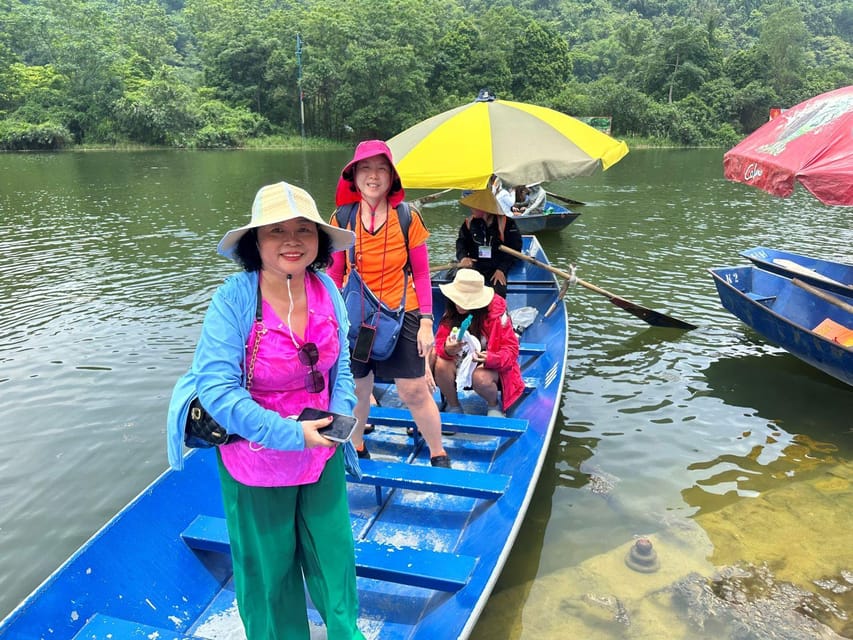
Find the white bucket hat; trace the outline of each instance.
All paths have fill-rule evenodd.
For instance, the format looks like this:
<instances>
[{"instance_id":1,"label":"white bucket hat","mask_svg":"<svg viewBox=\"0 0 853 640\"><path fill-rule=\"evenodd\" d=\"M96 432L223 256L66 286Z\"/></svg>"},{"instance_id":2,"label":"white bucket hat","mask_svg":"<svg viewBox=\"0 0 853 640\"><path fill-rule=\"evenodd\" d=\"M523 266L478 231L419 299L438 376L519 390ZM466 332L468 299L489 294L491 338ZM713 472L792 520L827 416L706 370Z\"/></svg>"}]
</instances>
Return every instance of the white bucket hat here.
<instances>
[{"instance_id":1,"label":"white bucket hat","mask_svg":"<svg viewBox=\"0 0 853 640\"><path fill-rule=\"evenodd\" d=\"M280 182L275 184L264 186L256 194L252 208L251 221L247 225L227 231L218 245L217 250L223 256L233 259L236 247L241 237L251 229L300 217L315 223L330 237L333 251L341 251L353 245L355 237L353 232L333 226L322 219L318 211L315 201L307 191L285 182Z\"/></svg>"},{"instance_id":2,"label":"white bucket hat","mask_svg":"<svg viewBox=\"0 0 853 640\"><path fill-rule=\"evenodd\" d=\"M441 292L450 300L465 310L479 309L488 306L494 297L494 288L485 285L484 275L473 269L463 268L457 270L454 279L451 283L439 285Z\"/></svg>"}]
</instances>

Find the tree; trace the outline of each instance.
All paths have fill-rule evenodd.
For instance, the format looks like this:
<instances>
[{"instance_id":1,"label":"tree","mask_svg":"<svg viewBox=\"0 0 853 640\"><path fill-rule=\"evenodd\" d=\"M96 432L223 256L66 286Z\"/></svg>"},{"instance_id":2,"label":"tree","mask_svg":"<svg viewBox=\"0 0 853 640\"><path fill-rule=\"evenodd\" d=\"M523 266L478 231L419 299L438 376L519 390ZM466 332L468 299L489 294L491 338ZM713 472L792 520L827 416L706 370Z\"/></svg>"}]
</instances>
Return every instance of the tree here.
<instances>
[{"instance_id":1,"label":"tree","mask_svg":"<svg viewBox=\"0 0 853 640\"><path fill-rule=\"evenodd\" d=\"M269 38L260 32L243 33L241 38L233 40L218 52L207 69L206 81L217 88L220 97L232 104L249 108L262 115L268 111L270 86L267 80L267 74L270 60L282 44L277 38Z\"/></svg>"},{"instance_id":2,"label":"tree","mask_svg":"<svg viewBox=\"0 0 853 640\"><path fill-rule=\"evenodd\" d=\"M768 67L768 81L778 95L785 99L793 94L802 84L807 58L805 49L808 37L801 10L796 5L788 6L781 3L772 8L762 27L758 45L767 57Z\"/></svg>"},{"instance_id":3,"label":"tree","mask_svg":"<svg viewBox=\"0 0 853 640\"><path fill-rule=\"evenodd\" d=\"M432 96L427 85L435 50L434 42L440 37L439 25L443 24L445 4L424 0L368 0L343 6L332 0L321 0L306 13L302 23L305 45L306 96L313 101L312 118L326 123L326 130L317 133L339 139L348 135L348 128L359 138L370 136L389 137L422 117L422 113L430 109ZM308 87L320 93L308 95Z\"/></svg>"},{"instance_id":4,"label":"tree","mask_svg":"<svg viewBox=\"0 0 853 640\"><path fill-rule=\"evenodd\" d=\"M127 93L116 102L115 112L120 131L130 139L147 144L159 145L186 146L191 139L197 127L197 121L193 111L193 98L191 90L177 79L175 72L168 67L161 67L151 81L144 81L139 89Z\"/></svg>"},{"instance_id":5,"label":"tree","mask_svg":"<svg viewBox=\"0 0 853 640\"><path fill-rule=\"evenodd\" d=\"M468 72L471 61L476 57L482 35L469 18L465 18L456 23L455 27L443 35L438 42L436 57L428 83L435 93L448 94L458 97L470 97L471 89Z\"/></svg>"},{"instance_id":6,"label":"tree","mask_svg":"<svg viewBox=\"0 0 853 640\"><path fill-rule=\"evenodd\" d=\"M767 121L770 109L782 105L779 96L769 87L758 81L755 81L736 91L733 97L733 104L740 130L747 134L752 132Z\"/></svg>"},{"instance_id":7,"label":"tree","mask_svg":"<svg viewBox=\"0 0 853 640\"><path fill-rule=\"evenodd\" d=\"M572 74L571 62L568 45L560 35L532 20L522 33L513 43L510 63L513 73L512 88L515 99L526 101L547 100L548 96L570 79Z\"/></svg>"},{"instance_id":8,"label":"tree","mask_svg":"<svg viewBox=\"0 0 853 640\"><path fill-rule=\"evenodd\" d=\"M707 31L698 21L677 19L672 27L661 31L658 40L658 46L648 53L645 60L646 91L651 95L664 99L669 103L682 98L699 88L713 69L714 58L709 44Z\"/></svg>"}]
</instances>

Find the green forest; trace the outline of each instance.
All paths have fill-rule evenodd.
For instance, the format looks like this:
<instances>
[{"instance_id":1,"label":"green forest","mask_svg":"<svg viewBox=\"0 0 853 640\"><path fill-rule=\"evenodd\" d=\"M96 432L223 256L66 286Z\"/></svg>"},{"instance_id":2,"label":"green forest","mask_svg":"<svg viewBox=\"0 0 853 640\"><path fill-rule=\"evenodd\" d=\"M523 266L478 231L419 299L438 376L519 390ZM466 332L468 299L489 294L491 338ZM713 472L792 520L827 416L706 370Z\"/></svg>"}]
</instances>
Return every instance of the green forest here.
<instances>
[{"instance_id":1,"label":"green forest","mask_svg":"<svg viewBox=\"0 0 853 640\"><path fill-rule=\"evenodd\" d=\"M662 144L729 146L767 120L770 107L787 107L818 93L853 83L853 3L846 0L121 0L0 0L0 149L12 150L127 144L195 148L238 147L259 139L312 138L342 143L370 137L386 138L431 115L472 101L482 87L502 99L536 103L576 116L612 116L612 135Z\"/></svg>"}]
</instances>

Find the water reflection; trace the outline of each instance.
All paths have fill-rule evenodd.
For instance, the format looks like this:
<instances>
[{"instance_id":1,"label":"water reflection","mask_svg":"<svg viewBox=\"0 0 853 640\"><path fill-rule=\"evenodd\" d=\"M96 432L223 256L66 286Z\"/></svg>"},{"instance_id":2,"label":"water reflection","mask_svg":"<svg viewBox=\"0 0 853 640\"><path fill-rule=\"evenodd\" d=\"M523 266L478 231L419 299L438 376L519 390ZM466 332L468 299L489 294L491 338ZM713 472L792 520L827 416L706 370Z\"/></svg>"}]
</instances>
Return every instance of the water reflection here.
<instances>
[{"instance_id":1,"label":"water reflection","mask_svg":"<svg viewBox=\"0 0 853 640\"><path fill-rule=\"evenodd\" d=\"M849 393L847 385L821 372L778 348L765 353L737 353L719 358L710 363L703 371L710 393L730 406L754 409L756 414L785 428L796 425L809 428L852 429L853 425L853 394ZM757 388L754 383L758 379L762 379L762 386ZM805 413L803 407L809 407Z\"/></svg>"},{"instance_id":2,"label":"water reflection","mask_svg":"<svg viewBox=\"0 0 853 640\"><path fill-rule=\"evenodd\" d=\"M588 179L549 184L551 190L589 203L567 231L540 238L555 267L577 266L579 277L639 304L699 325L698 330L683 332L651 327L598 294L575 286L565 298L571 319L567 382L559 422L529 514L473 639L700 638L667 589L693 571L709 576L717 565L770 562L777 576L807 587L810 579L843 581L842 567L852 567L850 465L853 454L853 391L760 340L720 306L707 267L741 263L740 249L760 244L847 259L853 242L853 209L825 208L800 192L784 202L721 179L721 150L637 150L612 170ZM0 615L10 609L165 467L163 418L170 387L187 366L210 293L235 267L215 255L215 244L226 230L243 222L257 187L286 177L307 186L330 216L336 175L351 153L262 151L193 153L168 152L0 155L0 434ZM433 263L448 262L465 211L451 194L424 208ZM623 558L636 536L650 536L661 557L661 571L652 578L629 571ZM840 599L839 608L853 616L853 605ZM626 627L617 602L627 610L632 624Z\"/></svg>"}]
</instances>

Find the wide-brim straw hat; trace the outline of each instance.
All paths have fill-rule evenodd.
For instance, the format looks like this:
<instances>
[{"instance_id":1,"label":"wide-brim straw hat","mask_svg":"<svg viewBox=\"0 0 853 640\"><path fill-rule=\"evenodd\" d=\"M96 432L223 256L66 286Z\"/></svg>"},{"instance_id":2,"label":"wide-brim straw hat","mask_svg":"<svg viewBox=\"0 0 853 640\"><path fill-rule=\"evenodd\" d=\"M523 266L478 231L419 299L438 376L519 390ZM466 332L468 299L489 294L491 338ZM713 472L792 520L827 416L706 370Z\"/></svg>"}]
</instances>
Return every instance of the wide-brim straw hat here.
<instances>
[{"instance_id":1,"label":"wide-brim straw hat","mask_svg":"<svg viewBox=\"0 0 853 640\"><path fill-rule=\"evenodd\" d=\"M355 184L354 177L354 165L361 160L380 155L384 155L391 166L392 172L392 184L388 194L389 204L394 208L405 198L405 192L402 185L399 173L395 167L391 150L383 140L366 140L357 145L353 157L342 170L336 190L336 206L361 201L361 195Z\"/></svg>"},{"instance_id":2,"label":"wide-brim straw hat","mask_svg":"<svg viewBox=\"0 0 853 640\"><path fill-rule=\"evenodd\" d=\"M470 208L498 215L505 215L492 192L488 189L479 190L473 191L459 200L460 203Z\"/></svg>"},{"instance_id":3,"label":"wide-brim straw hat","mask_svg":"<svg viewBox=\"0 0 853 640\"><path fill-rule=\"evenodd\" d=\"M479 309L488 306L494 297L494 288L485 285L484 275L473 269L463 268L457 270L454 279L451 283L439 285L441 292L450 300L465 310Z\"/></svg>"},{"instance_id":4,"label":"wide-brim straw hat","mask_svg":"<svg viewBox=\"0 0 853 640\"><path fill-rule=\"evenodd\" d=\"M233 259L236 247L241 237L251 229L300 217L315 223L330 237L333 251L343 250L353 245L355 237L353 232L333 226L321 218L314 200L308 192L301 188L284 182L280 182L275 184L264 186L256 194L252 208L251 220L247 225L230 230L223 237L216 248L221 255Z\"/></svg>"}]
</instances>

